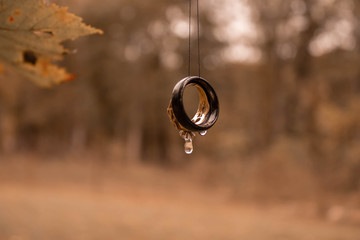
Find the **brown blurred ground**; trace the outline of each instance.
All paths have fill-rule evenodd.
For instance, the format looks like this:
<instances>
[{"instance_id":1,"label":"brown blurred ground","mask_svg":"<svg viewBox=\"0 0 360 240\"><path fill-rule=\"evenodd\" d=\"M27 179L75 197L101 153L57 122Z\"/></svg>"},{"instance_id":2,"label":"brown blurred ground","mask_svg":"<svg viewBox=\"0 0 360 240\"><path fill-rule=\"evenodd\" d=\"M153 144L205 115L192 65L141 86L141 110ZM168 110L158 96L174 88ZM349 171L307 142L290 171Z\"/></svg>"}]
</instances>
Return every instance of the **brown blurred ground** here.
<instances>
[{"instance_id":1,"label":"brown blurred ground","mask_svg":"<svg viewBox=\"0 0 360 240\"><path fill-rule=\"evenodd\" d=\"M320 239L333 240L338 239L357 240L360 235L360 211L342 200L325 210L325 216L319 216L316 202L310 201L235 201L231 196L231 191L220 183L215 187L207 187L201 176L194 176L193 170L189 169L180 172L176 170L171 171L139 166L125 167L116 164L106 168L96 162L81 162L74 158L59 159L40 165L35 165L24 158L17 156L17 163L4 163L0 165L1 178L0 191L0 238L13 240L72 239L272 239ZM89 156L87 160L93 160Z\"/></svg>"}]
</instances>

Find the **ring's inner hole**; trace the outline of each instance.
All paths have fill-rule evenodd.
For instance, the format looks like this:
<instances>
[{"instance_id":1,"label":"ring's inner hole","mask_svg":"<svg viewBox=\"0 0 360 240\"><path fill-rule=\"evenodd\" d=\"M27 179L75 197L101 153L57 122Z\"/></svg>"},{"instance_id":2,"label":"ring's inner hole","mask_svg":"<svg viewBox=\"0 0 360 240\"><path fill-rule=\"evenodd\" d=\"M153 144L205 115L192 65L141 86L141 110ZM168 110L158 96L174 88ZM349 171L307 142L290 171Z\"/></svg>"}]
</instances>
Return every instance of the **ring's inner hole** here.
<instances>
[{"instance_id":1,"label":"ring's inner hole","mask_svg":"<svg viewBox=\"0 0 360 240\"><path fill-rule=\"evenodd\" d=\"M197 90L195 86L191 85L187 85L184 90L183 95L183 103L186 114L191 118L195 115L198 109L199 101L199 95Z\"/></svg>"}]
</instances>

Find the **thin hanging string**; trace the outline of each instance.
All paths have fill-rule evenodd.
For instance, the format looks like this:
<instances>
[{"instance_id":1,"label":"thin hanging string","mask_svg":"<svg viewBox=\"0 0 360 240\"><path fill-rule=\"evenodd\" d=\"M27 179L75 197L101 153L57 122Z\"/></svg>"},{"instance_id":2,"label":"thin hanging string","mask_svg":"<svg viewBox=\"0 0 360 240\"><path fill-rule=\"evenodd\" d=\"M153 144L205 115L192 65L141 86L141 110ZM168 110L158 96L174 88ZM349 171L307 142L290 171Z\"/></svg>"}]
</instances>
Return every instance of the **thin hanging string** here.
<instances>
[{"instance_id":1,"label":"thin hanging string","mask_svg":"<svg viewBox=\"0 0 360 240\"><path fill-rule=\"evenodd\" d=\"M197 48L198 52L198 75L200 78L200 68L201 70L200 63L200 23L199 6L199 0L197 0L197 38L198 50Z\"/></svg>"},{"instance_id":2,"label":"thin hanging string","mask_svg":"<svg viewBox=\"0 0 360 240\"><path fill-rule=\"evenodd\" d=\"M196 10L197 18L197 43L198 71L198 76L200 77L201 70L201 66L200 45L200 23L199 4L199 0L196 0L196 4L197 12ZM188 43L188 76L190 76L191 72L191 32L192 6L192 0L189 0L189 18Z\"/></svg>"},{"instance_id":3,"label":"thin hanging string","mask_svg":"<svg viewBox=\"0 0 360 240\"><path fill-rule=\"evenodd\" d=\"M188 22L189 21L188 40L188 76L190 76L191 72L191 17L192 13L191 10L192 6L192 2L193 1L189 0L189 18Z\"/></svg>"}]
</instances>

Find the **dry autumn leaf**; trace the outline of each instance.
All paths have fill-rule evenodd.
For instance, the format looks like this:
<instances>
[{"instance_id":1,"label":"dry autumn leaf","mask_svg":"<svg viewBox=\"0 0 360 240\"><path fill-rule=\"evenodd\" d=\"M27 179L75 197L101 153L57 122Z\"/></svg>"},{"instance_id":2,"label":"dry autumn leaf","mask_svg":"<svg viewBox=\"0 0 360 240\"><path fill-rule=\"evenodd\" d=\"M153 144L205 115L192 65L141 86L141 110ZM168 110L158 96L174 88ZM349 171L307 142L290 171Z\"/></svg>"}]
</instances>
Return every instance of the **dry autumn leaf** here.
<instances>
[{"instance_id":1,"label":"dry autumn leaf","mask_svg":"<svg viewBox=\"0 0 360 240\"><path fill-rule=\"evenodd\" d=\"M66 7L60 7L54 4L47 5L41 0L0 0L0 61L7 65L11 66L21 74L30 79L40 86L50 86L62 82L72 80L74 75L67 73L65 69L52 64L52 61L60 60L64 54L68 52L60 43L66 40L75 39L81 36L98 33L102 34L102 31L94 28L83 23L81 18L68 12Z\"/></svg>"}]
</instances>

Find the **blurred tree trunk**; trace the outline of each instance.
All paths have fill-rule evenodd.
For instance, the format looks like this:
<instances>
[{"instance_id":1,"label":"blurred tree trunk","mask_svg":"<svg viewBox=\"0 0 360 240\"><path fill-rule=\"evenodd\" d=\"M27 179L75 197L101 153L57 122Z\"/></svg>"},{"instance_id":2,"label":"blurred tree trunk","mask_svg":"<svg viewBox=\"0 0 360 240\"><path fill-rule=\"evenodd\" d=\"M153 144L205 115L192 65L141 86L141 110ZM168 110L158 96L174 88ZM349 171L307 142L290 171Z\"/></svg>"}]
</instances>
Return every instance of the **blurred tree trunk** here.
<instances>
[{"instance_id":1,"label":"blurred tree trunk","mask_svg":"<svg viewBox=\"0 0 360 240\"><path fill-rule=\"evenodd\" d=\"M356 17L355 28L354 26L355 31L356 49L356 50L359 56L360 54L360 1L356 0L354 2L355 6L354 10L354 14ZM360 68L357 69L359 70L357 76L354 80L354 88L357 92L358 94L360 91Z\"/></svg>"},{"instance_id":2,"label":"blurred tree trunk","mask_svg":"<svg viewBox=\"0 0 360 240\"><path fill-rule=\"evenodd\" d=\"M106 137L110 138L114 137L116 121L117 121L117 108L113 101L112 101L111 97L109 93L111 92L105 81L103 81L103 73L106 72L106 69L100 69L104 66L99 65L97 70L91 78L90 82L96 99L99 105L100 117L103 124L102 128L104 131Z\"/></svg>"},{"instance_id":3,"label":"blurred tree trunk","mask_svg":"<svg viewBox=\"0 0 360 240\"><path fill-rule=\"evenodd\" d=\"M317 134L315 114L318 100L317 84L311 76L312 57L309 51L309 46L319 26L318 25L311 16L312 3L308 0L304 1L306 5L306 11L304 15L308 22L307 27L299 36L299 42L296 56L293 62L293 70L295 74L295 84L293 88L289 89L288 97L285 101L287 106L285 109L285 129L288 134L293 135L298 135L303 133L309 136L312 148L316 151L317 145Z\"/></svg>"},{"instance_id":4,"label":"blurred tree trunk","mask_svg":"<svg viewBox=\"0 0 360 240\"><path fill-rule=\"evenodd\" d=\"M0 123L1 141L1 148L4 153L12 153L15 151L17 144L17 136L16 125L17 119L16 114L13 113L13 111L3 111L1 115Z\"/></svg>"},{"instance_id":5,"label":"blurred tree trunk","mask_svg":"<svg viewBox=\"0 0 360 240\"><path fill-rule=\"evenodd\" d=\"M282 1L274 2L266 1L265 5L263 1L254 1L250 4L254 4L254 9L258 14L259 16L257 20L262 33L265 37L265 39L261 46L264 60L264 70L262 74L259 99L260 127L260 136L257 145L261 147L267 147L281 131L283 122L282 124L281 118L282 114L279 110L284 93L284 85L283 76L284 65L282 60L277 53L277 48L279 45L278 27L282 23L289 17L289 3Z\"/></svg>"},{"instance_id":6,"label":"blurred tree trunk","mask_svg":"<svg viewBox=\"0 0 360 240\"><path fill-rule=\"evenodd\" d=\"M146 103L144 100L144 91L146 82L143 75L137 73L136 69L133 69L133 76L131 79L130 89L128 89L132 94L128 96L128 111L125 116L128 118L128 128L126 131L126 156L127 162L132 163L140 163L142 159L143 145L142 147L144 126L146 123L146 115L144 115L144 111L146 107ZM135 67L137 68L140 66L136 65Z\"/></svg>"},{"instance_id":7,"label":"blurred tree trunk","mask_svg":"<svg viewBox=\"0 0 360 240\"><path fill-rule=\"evenodd\" d=\"M281 60L276 56L275 49L275 41L269 40L265 46L266 64L264 73L261 83L260 105L261 103L260 109L262 109L260 118L262 123L261 126L262 131L261 132L262 137L260 140L260 147L265 147L269 145L272 141L274 137L275 133L275 129L277 117L276 114L277 102L277 98L280 93L282 81L281 76L282 67L281 64Z\"/></svg>"},{"instance_id":8,"label":"blurred tree trunk","mask_svg":"<svg viewBox=\"0 0 360 240\"><path fill-rule=\"evenodd\" d=\"M21 125L21 114L22 106L24 102L23 98L18 97L24 95L23 91L26 87L22 84L19 78L11 71L1 72L0 75L0 82L4 84L0 84L0 151L6 154L9 153L14 153L19 145L20 140L19 131L19 125Z\"/></svg>"}]
</instances>

